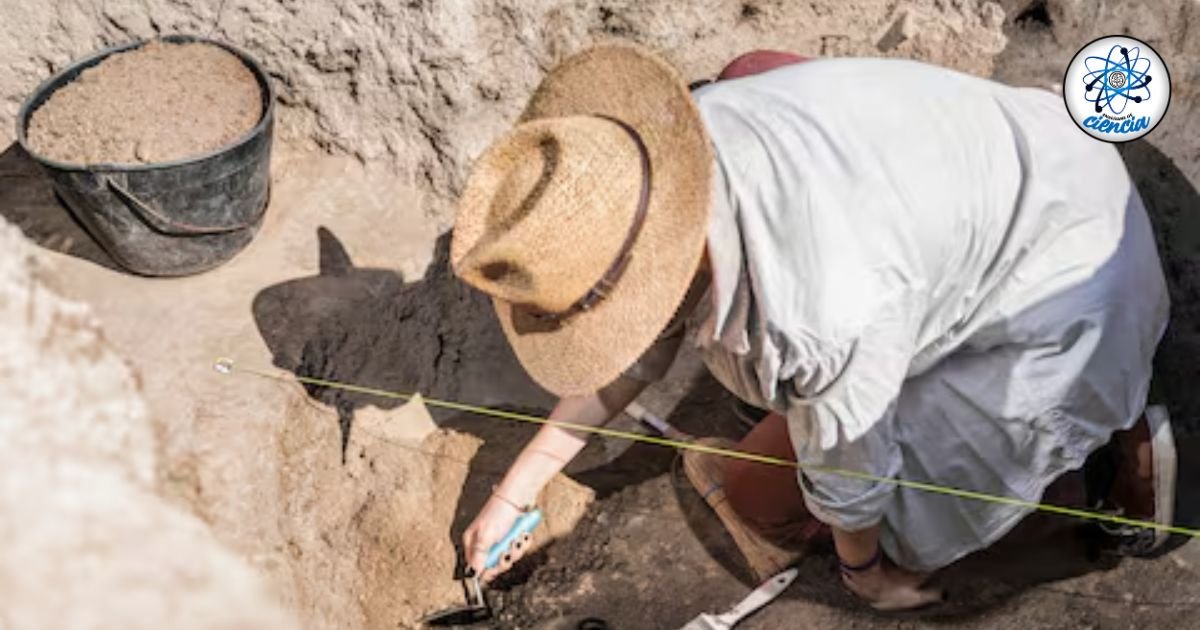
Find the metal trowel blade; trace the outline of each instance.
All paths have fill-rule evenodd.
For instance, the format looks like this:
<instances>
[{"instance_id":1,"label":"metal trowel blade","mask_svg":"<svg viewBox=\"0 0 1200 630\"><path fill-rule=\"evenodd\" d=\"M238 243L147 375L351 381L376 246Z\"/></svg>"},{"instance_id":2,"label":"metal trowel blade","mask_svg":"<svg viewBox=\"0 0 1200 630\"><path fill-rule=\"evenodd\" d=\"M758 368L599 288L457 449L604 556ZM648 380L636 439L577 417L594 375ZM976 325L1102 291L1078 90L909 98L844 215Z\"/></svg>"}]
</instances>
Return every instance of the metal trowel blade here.
<instances>
[{"instance_id":1,"label":"metal trowel blade","mask_svg":"<svg viewBox=\"0 0 1200 630\"><path fill-rule=\"evenodd\" d=\"M484 596L481 583L477 576L473 575L462 580L466 604L436 612L423 618L420 622L429 627L442 627L465 626L490 620L492 616L491 609Z\"/></svg>"},{"instance_id":2,"label":"metal trowel blade","mask_svg":"<svg viewBox=\"0 0 1200 630\"><path fill-rule=\"evenodd\" d=\"M442 627L465 626L483 622L491 619L491 611L485 607L457 607L433 613L420 621L428 627Z\"/></svg>"}]
</instances>

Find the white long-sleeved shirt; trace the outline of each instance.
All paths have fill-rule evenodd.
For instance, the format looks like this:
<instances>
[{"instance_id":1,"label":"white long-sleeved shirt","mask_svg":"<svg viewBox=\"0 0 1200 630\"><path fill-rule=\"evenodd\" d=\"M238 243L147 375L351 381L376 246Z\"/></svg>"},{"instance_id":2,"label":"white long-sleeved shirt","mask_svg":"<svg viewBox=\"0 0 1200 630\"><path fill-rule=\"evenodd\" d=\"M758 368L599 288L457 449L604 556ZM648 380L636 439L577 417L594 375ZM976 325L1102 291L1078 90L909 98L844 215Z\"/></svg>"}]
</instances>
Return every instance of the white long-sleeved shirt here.
<instances>
[{"instance_id":1,"label":"white long-sleeved shirt","mask_svg":"<svg viewBox=\"0 0 1200 630\"><path fill-rule=\"evenodd\" d=\"M1167 297L1155 247L1139 200L1116 151L1077 130L1059 97L1045 91L1014 88L917 62L873 58L812 61L702 88L695 95L718 160L708 243L713 278L709 293L686 322L713 375L742 400L787 414L797 461L1037 501L1050 481L1076 467L1115 430L1130 426L1144 405L1153 352L1166 323ZM827 522L852 530L884 522L884 544L893 558L917 570L942 566L1001 537L1028 511L1021 508L948 497L810 470L801 478L809 509ZM630 373L657 376L677 343L669 333Z\"/></svg>"}]
</instances>

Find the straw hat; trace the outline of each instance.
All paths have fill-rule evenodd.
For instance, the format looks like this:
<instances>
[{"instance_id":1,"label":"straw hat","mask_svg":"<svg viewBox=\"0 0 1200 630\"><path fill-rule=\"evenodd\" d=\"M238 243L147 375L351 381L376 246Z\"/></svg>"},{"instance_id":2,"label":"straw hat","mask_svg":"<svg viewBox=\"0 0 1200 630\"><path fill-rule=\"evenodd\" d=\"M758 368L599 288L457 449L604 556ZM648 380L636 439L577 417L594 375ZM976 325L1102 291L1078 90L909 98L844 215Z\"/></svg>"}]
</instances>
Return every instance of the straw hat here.
<instances>
[{"instance_id":1,"label":"straw hat","mask_svg":"<svg viewBox=\"0 0 1200 630\"><path fill-rule=\"evenodd\" d=\"M630 367L666 327L685 296L703 256L708 224L713 157L701 119L684 81L670 65L647 51L626 45L604 45L571 57L550 73L535 92L516 128L499 139L478 159L462 196L451 245L451 260L457 276L492 297L502 328L523 366L540 385L560 396L594 393Z\"/></svg>"}]
</instances>

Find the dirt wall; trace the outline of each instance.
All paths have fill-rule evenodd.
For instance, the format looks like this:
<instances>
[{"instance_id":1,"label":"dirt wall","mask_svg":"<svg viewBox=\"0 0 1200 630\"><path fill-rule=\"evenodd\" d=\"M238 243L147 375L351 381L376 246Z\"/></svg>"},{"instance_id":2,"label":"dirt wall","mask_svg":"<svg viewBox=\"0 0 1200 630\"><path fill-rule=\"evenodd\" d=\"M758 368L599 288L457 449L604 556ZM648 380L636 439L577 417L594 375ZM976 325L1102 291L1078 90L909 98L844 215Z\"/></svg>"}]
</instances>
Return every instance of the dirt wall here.
<instances>
[{"instance_id":1,"label":"dirt wall","mask_svg":"<svg viewBox=\"0 0 1200 630\"><path fill-rule=\"evenodd\" d=\"M994 61L996 79L1015 85L1060 85L1066 66L1084 44L1103 35L1126 34L1139 38L1154 48L1167 64L1171 81L1171 101L1162 124L1143 140L1168 156L1192 183L1200 183L1200 141L1195 126L1200 117L1200 21L1200 3L1196 0L1169 0L1106 2L1083 0L1005 0L1008 18L1009 45Z\"/></svg>"},{"instance_id":2,"label":"dirt wall","mask_svg":"<svg viewBox=\"0 0 1200 630\"><path fill-rule=\"evenodd\" d=\"M136 376L108 345L89 306L61 298L43 283L52 273L16 229L0 220L0 462L0 627L12 630L33 630L46 628L211 629L297 628L296 619L275 601L263 579L243 560L218 542L204 522L156 495L156 441Z\"/></svg>"},{"instance_id":3,"label":"dirt wall","mask_svg":"<svg viewBox=\"0 0 1200 630\"><path fill-rule=\"evenodd\" d=\"M416 183L447 197L461 185L470 160L515 117L541 74L565 56L594 41L607 38L634 40L661 50L692 79L710 75L735 55L755 47L785 48L812 55L870 54L924 58L982 75L992 72L991 59L1004 48L1003 12L997 3L977 0L881 0L790 2L783 0L703 0L696 2L620 0L473 0L393 2L370 0L327 2L282 0L58 0L46 3L0 0L0 141L13 135L13 121L21 102L37 84L75 58L101 47L133 38L172 33L209 33L247 49L268 68L279 94L281 137L368 160L390 160ZM440 204L431 208L448 225L447 206Z\"/></svg>"}]
</instances>

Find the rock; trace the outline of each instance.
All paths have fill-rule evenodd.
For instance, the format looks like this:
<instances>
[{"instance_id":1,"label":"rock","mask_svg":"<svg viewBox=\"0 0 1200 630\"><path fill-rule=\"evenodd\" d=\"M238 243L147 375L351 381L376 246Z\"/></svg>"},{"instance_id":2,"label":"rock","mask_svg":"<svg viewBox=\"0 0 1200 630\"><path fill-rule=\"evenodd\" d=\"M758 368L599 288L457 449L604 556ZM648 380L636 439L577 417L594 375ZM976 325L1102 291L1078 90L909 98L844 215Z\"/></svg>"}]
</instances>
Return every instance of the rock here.
<instances>
[{"instance_id":1,"label":"rock","mask_svg":"<svg viewBox=\"0 0 1200 630\"><path fill-rule=\"evenodd\" d=\"M990 29L999 28L1004 22L1006 14L1004 8L996 2L989 1L982 3L980 11L981 19L983 26Z\"/></svg>"},{"instance_id":2,"label":"rock","mask_svg":"<svg viewBox=\"0 0 1200 630\"><path fill-rule=\"evenodd\" d=\"M407 403L392 412L372 405L355 411L355 429L383 440L418 445L431 434L437 431L437 426L424 404L422 397L418 393ZM352 442L357 434L352 434L351 438Z\"/></svg>"},{"instance_id":3,"label":"rock","mask_svg":"<svg viewBox=\"0 0 1200 630\"><path fill-rule=\"evenodd\" d=\"M889 52L895 49L901 44L911 39L916 35L917 31L911 11L903 9L898 16L876 44L876 48L882 52Z\"/></svg>"},{"instance_id":4,"label":"rock","mask_svg":"<svg viewBox=\"0 0 1200 630\"><path fill-rule=\"evenodd\" d=\"M851 49L849 37L844 35L823 35L820 39L820 55L824 57L837 57L848 56Z\"/></svg>"}]
</instances>

